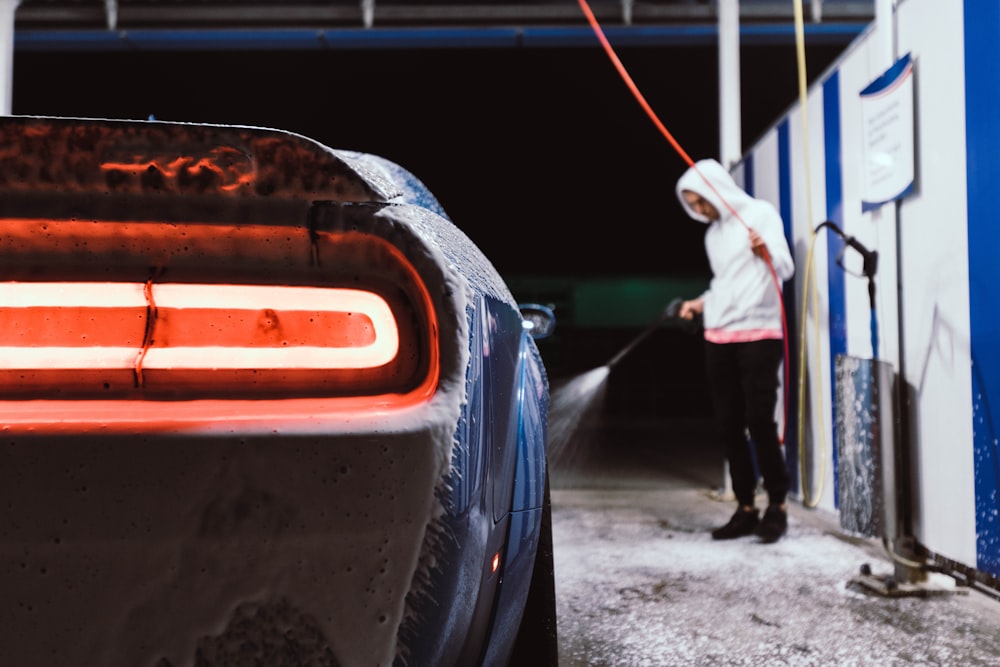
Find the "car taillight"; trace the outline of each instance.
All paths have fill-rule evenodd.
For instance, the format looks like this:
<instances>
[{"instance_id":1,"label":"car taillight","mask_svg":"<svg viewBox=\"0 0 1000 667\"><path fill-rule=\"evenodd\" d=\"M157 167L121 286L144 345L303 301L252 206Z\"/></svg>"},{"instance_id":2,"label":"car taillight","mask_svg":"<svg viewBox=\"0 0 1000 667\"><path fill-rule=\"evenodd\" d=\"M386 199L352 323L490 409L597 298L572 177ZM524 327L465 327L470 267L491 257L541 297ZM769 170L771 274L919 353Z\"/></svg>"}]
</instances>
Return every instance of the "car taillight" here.
<instances>
[{"instance_id":1,"label":"car taillight","mask_svg":"<svg viewBox=\"0 0 1000 667\"><path fill-rule=\"evenodd\" d=\"M406 391L414 381L410 361L400 358L400 329L396 315L382 295L354 288L253 285L186 284L176 283L0 282L0 373L4 392L58 394L187 393L234 394L280 392L296 394L365 394Z\"/></svg>"},{"instance_id":2,"label":"car taillight","mask_svg":"<svg viewBox=\"0 0 1000 667\"><path fill-rule=\"evenodd\" d=\"M318 398L369 397L381 405L407 403L429 397L438 379L437 323L427 288L405 256L384 238L352 232L325 235L314 245L324 264L291 262L285 248L308 233L302 230L187 226L179 234L173 225L80 224L59 222L61 228L87 240L89 253L116 260L113 238L141 235L145 247L163 247L163 239L178 239L189 257L199 250L198 263L176 260L167 270L144 270L149 276L140 279L137 265L80 264L79 255L69 255L70 265L55 252L53 261L23 269L11 269L0 287L0 399L89 399ZM249 254L234 242L244 243L252 237L261 249L256 267L248 268ZM8 224L12 239L21 237L20 230L42 223ZM102 272L112 279L98 280ZM219 239L235 240L227 246Z\"/></svg>"}]
</instances>

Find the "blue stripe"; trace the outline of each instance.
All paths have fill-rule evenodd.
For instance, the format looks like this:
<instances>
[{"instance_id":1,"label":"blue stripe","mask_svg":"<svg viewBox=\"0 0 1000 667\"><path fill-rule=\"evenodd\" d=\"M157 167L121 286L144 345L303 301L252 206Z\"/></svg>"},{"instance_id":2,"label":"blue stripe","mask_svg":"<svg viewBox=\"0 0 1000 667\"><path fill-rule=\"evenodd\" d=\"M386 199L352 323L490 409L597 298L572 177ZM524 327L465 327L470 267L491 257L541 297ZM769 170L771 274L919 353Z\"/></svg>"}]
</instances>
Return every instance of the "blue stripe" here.
<instances>
[{"instance_id":1,"label":"blue stripe","mask_svg":"<svg viewBox=\"0 0 1000 667\"><path fill-rule=\"evenodd\" d=\"M885 72L860 92L861 97L875 97L896 85L910 64L911 60L911 55L907 54L898 60Z\"/></svg>"},{"instance_id":2,"label":"blue stripe","mask_svg":"<svg viewBox=\"0 0 1000 667\"><path fill-rule=\"evenodd\" d=\"M112 31L103 29L83 30L19 30L15 32L14 46L16 51L53 52L75 51L294 50L359 49L449 49L533 47L598 47L599 43L590 26L548 27L486 27L465 28L431 28L257 29L188 29L176 30L136 29ZM613 46L632 47L704 46L717 44L718 30L715 24L632 26L609 26L603 30ZM741 25L741 43L757 45L778 44L795 44L793 26L781 24ZM806 25L805 32L811 44L847 45L866 27L861 24L833 24Z\"/></svg>"},{"instance_id":3,"label":"blue stripe","mask_svg":"<svg viewBox=\"0 0 1000 667\"><path fill-rule=\"evenodd\" d=\"M1000 229L996 222L995 189L1000 177L1000 124L996 123L995 109L1000 99L1000 68L994 55L996 34L1000 34L1000 4L993 0L966 0L964 12L965 41L967 186L970 310L970 345L973 375L972 380L977 568L1000 577L1000 521L997 490L1000 477L994 411L1000 398L1000 311L997 307L1000 264L996 260L996 250L1000 245Z\"/></svg>"},{"instance_id":4,"label":"blue stripe","mask_svg":"<svg viewBox=\"0 0 1000 667\"><path fill-rule=\"evenodd\" d=\"M835 72L823 83L823 105L825 136L825 165L826 219L833 222L843 230L843 192L842 177L839 72ZM844 242L838 235L827 233L827 246L829 317L829 336L830 356L829 387L835 387L835 362L837 355L846 354L847 326L844 270L838 265L837 260L844 248ZM839 484L837 448L832 447L834 505L839 508ZM839 435L837 408L834 401L832 424L832 442L837 443Z\"/></svg>"},{"instance_id":5,"label":"blue stripe","mask_svg":"<svg viewBox=\"0 0 1000 667\"><path fill-rule=\"evenodd\" d=\"M787 115L777 127L779 171L779 211L783 220L786 237L792 240L792 219L793 215L792 204L791 161L790 130L790 122Z\"/></svg>"},{"instance_id":6,"label":"blue stripe","mask_svg":"<svg viewBox=\"0 0 1000 667\"><path fill-rule=\"evenodd\" d=\"M745 157L743 164L743 171L744 189L749 195L754 196L755 186L754 163L753 154L751 153Z\"/></svg>"},{"instance_id":7,"label":"blue stripe","mask_svg":"<svg viewBox=\"0 0 1000 667\"><path fill-rule=\"evenodd\" d=\"M797 322L795 283L794 279L784 283L783 294L788 328L788 372L789 384L786 396L788 402L786 412L785 443L786 465L789 473L791 488L797 488L799 484L799 476L798 407L797 379L799 375L797 341L794 331L793 323ZM785 235L789 242L790 246L794 248L793 229L791 151L789 121L787 115L777 127L778 153L779 212L783 221Z\"/></svg>"}]
</instances>

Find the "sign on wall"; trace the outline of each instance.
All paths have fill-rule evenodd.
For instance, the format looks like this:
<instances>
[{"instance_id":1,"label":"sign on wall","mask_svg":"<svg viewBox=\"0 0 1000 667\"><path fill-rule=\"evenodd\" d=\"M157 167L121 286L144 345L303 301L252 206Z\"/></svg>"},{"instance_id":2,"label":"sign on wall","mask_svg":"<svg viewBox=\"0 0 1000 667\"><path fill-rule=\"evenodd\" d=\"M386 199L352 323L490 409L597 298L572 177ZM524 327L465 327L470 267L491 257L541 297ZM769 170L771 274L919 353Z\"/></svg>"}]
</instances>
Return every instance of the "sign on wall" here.
<instances>
[{"instance_id":1,"label":"sign on wall","mask_svg":"<svg viewBox=\"0 0 1000 667\"><path fill-rule=\"evenodd\" d=\"M876 209L887 203L904 197L914 191L914 118L913 63L909 53L860 92L860 106L862 114L863 181L862 210L868 211Z\"/></svg>"}]
</instances>

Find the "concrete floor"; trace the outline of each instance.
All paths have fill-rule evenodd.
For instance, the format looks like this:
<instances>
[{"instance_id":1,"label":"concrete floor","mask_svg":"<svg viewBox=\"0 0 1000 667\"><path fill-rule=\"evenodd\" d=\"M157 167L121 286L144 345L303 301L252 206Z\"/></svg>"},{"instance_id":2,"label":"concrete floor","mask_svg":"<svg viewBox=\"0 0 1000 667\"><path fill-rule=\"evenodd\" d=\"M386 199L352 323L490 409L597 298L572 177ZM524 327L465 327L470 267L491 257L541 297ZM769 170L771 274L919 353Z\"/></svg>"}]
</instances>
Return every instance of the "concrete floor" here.
<instances>
[{"instance_id":1,"label":"concrete floor","mask_svg":"<svg viewBox=\"0 0 1000 667\"><path fill-rule=\"evenodd\" d=\"M1000 602L984 593L958 587L951 578L932 573L920 588L924 596L889 597L857 584L862 566L868 565L876 575L891 575L894 569L880 542L843 535L836 516L791 502L789 533L776 544L764 545L751 538L713 543L708 531L726 521L736 505L719 494L724 469L720 454L706 434L704 419L596 418L590 415L553 455L551 480L560 663L561 667L703 665L1000 665Z\"/></svg>"}]
</instances>

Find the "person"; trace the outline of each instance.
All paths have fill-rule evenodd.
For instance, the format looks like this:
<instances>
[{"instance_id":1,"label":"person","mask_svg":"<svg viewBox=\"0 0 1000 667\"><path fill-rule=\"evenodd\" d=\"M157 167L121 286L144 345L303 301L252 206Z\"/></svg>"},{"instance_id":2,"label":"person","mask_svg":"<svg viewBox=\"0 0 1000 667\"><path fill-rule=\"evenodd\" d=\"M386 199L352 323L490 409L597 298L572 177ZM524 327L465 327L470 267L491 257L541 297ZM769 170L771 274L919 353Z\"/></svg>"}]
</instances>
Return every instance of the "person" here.
<instances>
[{"instance_id":1,"label":"person","mask_svg":"<svg viewBox=\"0 0 1000 667\"><path fill-rule=\"evenodd\" d=\"M793 276L794 265L779 213L771 203L747 195L719 162L707 158L689 167L676 183L676 193L684 210L692 219L707 224L704 242L712 276L707 290L698 297L681 302L678 316L689 320L701 315L704 329L706 374L715 418L729 464L731 483L738 506L728 523L712 531L713 539L731 539L754 534L763 542L776 542L787 530L787 498L790 482L775 417L779 385L779 370L784 357L782 299L775 274L782 283ZM769 501L762 518L755 504L758 466ZM748 431L756 453L757 467L747 439Z\"/></svg>"}]
</instances>

